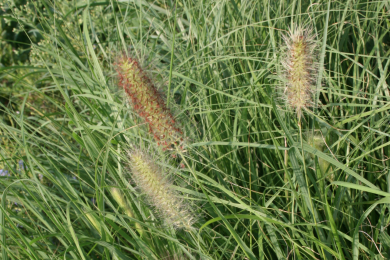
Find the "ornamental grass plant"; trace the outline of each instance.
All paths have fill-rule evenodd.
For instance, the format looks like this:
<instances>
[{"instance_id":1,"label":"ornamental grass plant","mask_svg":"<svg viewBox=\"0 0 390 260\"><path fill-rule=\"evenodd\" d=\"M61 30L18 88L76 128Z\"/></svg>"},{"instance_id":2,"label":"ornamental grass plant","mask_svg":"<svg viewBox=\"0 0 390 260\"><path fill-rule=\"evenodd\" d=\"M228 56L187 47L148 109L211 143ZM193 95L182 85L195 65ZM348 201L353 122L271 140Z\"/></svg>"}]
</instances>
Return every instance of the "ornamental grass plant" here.
<instances>
[{"instance_id":1,"label":"ornamental grass plant","mask_svg":"<svg viewBox=\"0 0 390 260\"><path fill-rule=\"evenodd\" d=\"M262 259L390 259L389 207L390 203L390 139L389 108L390 6L387 1L308 1L253 1L169 1L102 1L2 0L0 67L0 259L135 259L139 260L180 259Z\"/></svg>"}]
</instances>

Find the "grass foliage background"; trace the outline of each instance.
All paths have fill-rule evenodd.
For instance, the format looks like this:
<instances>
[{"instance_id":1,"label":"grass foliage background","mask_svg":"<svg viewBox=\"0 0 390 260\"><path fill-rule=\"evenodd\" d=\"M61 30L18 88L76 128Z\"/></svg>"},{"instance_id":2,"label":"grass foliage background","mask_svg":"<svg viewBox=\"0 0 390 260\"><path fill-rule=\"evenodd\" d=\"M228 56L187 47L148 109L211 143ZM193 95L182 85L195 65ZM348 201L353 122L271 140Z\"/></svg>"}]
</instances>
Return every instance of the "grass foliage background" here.
<instances>
[{"instance_id":1,"label":"grass foliage background","mask_svg":"<svg viewBox=\"0 0 390 260\"><path fill-rule=\"evenodd\" d=\"M1 259L390 259L390 165L389 112L390 2L384 1L349 0L343 1L302 0L286 1L165 0L55 1L43 0L26 2L2 0L2 40L0 148L0 168L5 170L0 178L1 200L0 231ZM187 150L175 158L155 147L153 138L132 110L119 88L114 64L119 54L137 57L166 97L168 103L185 130ZM316 34L319 68L313 107L304 113L300 133L296 114L288 110L277 91L283 84L280 75L285 46L281 36L293 24L313 29ZM164 224L131 181L126 150L131 146L148 149L162 168L175 182L175 188L194 210L198 220L191 231L174 229ZM121 190L134 215L130 218L113 198L111 192L114 187ZM27 59L18 56L22 46ZM11 33L29 38L25 42Z\"/></svg>"}]
</instances>

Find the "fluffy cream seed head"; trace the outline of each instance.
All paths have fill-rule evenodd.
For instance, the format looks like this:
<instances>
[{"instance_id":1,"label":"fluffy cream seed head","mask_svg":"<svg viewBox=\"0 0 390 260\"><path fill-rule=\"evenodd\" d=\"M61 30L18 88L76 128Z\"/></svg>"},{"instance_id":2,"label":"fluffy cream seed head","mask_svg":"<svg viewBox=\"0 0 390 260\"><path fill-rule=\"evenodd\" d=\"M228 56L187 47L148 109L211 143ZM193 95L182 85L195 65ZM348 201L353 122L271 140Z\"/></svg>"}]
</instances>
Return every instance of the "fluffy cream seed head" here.
<instances>
[{"instance_id":1,"label":"fluffy cream seed head","mask_svg":"<svg viewBox=\"0 0 390 260\"><path fill-rule=\"evenodd\" d=\"M314 85L317 74L317 64L315 61L315 55L316 45L314 41L315 37L311 29L305 29L299 26L292 26L287 34L282 36L285 42L287 48L287 52L281 65L284 67L284 76L286 80L286 84L283 91L283 95L289 107L296 111L299 119L304 108L312 106L312 103L314 91Z\"/></svg>"},{"instance_id":2,"label":"fluffy cream seed head","mask_svg":"<svg viewBox=\"0 0 390 260\"><path fill-rule=\"evenodd\" d=\"M165 220L166 223L172 225L177 228L183 228L188 230L192 229L192 225L194 222L194 218L192 213L184 201L178 198L178 195L176 191L172 189L172 183L168 180L166 175L162 172L160 167L155 163L149 155L139 150L128 152L128 154L130 161L130 169L135 183L146 196L148 199L158 211Z\"/></svg>"}]
</instances>

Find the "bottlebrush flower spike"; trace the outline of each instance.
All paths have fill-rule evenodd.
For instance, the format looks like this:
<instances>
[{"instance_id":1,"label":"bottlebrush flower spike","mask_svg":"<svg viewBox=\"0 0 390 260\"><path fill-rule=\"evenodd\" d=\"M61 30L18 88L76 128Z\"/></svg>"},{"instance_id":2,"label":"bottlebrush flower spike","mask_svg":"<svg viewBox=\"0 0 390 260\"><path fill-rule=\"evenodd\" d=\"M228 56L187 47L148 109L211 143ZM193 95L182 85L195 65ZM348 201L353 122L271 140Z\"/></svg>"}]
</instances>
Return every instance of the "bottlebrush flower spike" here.
<instances>
[{"instance_id":1,"label":"bottlebrush flower spike","mask_svg":"<svg viewBox=\"0 0 390 260\"><path fill-rule=\"evenodd\" d=\"M174 227L179 228L191 229L194 219L192 214L183 200L178 198L178 193L173 190L172 184L163 173L160 168L148 155L141 151L136 150L128 153L130 160L130 167L135 183L148 198L148 199L161 214L167 224L172 224Z\"/></svg>"},{"instance_id":2,"label":"bottlebrush flower spike","mask_svg":"<svg viewBox=\"0 0 390 260\"><path fill-rule=\"evenodd\" d=\"M119 85L123 88L129 99L133 108L140 117L148 124L149 130L153 135L158 144L162 146L164 150L172 147L172 145L180 147L182 140L183 133L178 127L172 115L166 106L163 99L150 79L140 66L138 61L132 58L121 57L117 63L117 71L119 75Z\"/></svg>"},{"instance_id":3,"label":"bottlebrush flower spike","mask_svg":"<svg viewBox=\"0 0 390 260\"><path fill-rule=\"evenodd\" d=\"M297 112L298 117L300 118L303 108L311 106L314 90L313 86L315 82L317 69L317 64L315 61L315 55L316 45L314 41L315 36L312 32L312 29L304 29L299 26L292 26L287 35L282 35L283 38L287 46L287 53L282 64L285 70L285 76L287 84L286 84L283 95L284 95L288 105Z\"/></svg>"}]
</instances>

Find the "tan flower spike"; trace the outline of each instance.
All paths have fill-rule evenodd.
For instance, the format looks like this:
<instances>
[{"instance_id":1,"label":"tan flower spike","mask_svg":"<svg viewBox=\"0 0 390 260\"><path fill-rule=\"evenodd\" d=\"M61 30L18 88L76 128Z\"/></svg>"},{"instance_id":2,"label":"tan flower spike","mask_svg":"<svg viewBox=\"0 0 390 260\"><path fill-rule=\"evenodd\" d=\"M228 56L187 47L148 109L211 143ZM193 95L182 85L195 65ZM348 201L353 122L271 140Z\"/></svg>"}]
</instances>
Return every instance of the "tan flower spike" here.
<instances>
[{"instance_id":1,"label":"tan flower spike","mask_svg":"<svg viewBox=\"0 0 390 260\"><path fill-rule=\"evenodd\" d=\"M289 107L296 111L299 119L301 117L302 109L312 106L315 80L317 76L317 64L315 61L315 55L316 45L314 41L315 37L311 29L304 29L301 27L296 25L291 27L287 35L282 35L284 41L287 47L287 52L281 65L284 67L284 76L287 82L283 91L283 95Z\"/></svg>"},{"instance_id":2,"label":"tan flower spike","mask_svg":"<svg viewBox=\"0 0 390 260\"><path fill-rule=\"evenodd\" d=\"M194 222L194 218L192 213L186 203L178 197L178 193L173 188L172 183L168 180L166 175L162 172L161 168L152 159L152 158L145 153L139 150L136 150L128 153L130 160L130 169L135 183L141 191L143 193L147 196L148 200L158 211L165 220L166 223L172 225L177 228L184 228L188 230L191 229Z\"/></svg>"}]
</instances>

